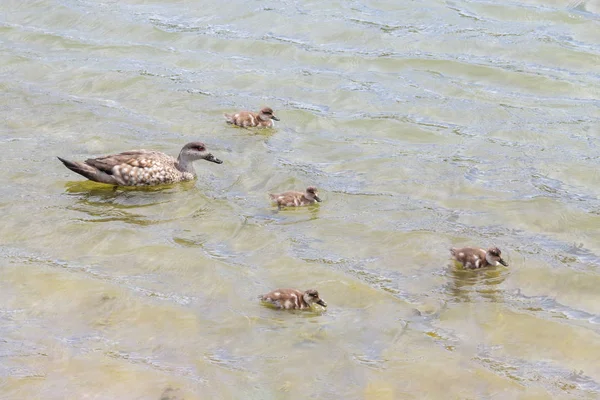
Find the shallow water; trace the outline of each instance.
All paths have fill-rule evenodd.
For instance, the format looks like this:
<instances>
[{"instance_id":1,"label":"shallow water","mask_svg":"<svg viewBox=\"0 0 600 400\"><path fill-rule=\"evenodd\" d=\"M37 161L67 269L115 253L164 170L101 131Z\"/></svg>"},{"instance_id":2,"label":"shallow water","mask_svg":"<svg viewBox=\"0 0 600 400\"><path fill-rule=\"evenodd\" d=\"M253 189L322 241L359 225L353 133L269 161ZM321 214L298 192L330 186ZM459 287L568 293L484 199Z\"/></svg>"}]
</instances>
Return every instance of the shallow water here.
<instances>
[{"instance_id":1,"label":"shallow water","mask_svg":"<svg viewBox=\"0 0 600 400\"><path fill-rule=\"evenodd\" d=\"M5 399L486 399L598 398L600 394L600 149L600 2L592 1L324 1L3 0L0 5L0 117L0 213L0 398ZM64 168L54 156L77 160L133 148L152 148L176 155L184 142L202 139L224 165L196 161L199 181L151 190L116 189L87 181ZM324 313L280 313L258 304L257 295L278 287L317 288L330 307ZM499 246L511 267L472 272L450 266L448 248L455 245ZM222 112L271 105L281 120L276 129L257 132L226 126ZM279 212L268 203L267 192L302 188L317 185L324 200L319 206Z\"/></svg>"}]
</instances>

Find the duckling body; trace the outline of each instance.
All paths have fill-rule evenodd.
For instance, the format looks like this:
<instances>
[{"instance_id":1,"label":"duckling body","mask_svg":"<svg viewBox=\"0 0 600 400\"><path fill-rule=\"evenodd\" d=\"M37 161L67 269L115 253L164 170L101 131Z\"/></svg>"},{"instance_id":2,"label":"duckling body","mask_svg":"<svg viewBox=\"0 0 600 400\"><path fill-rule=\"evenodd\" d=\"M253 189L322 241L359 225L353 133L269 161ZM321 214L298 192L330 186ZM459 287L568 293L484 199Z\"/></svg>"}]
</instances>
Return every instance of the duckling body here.
<instances>
[{"instance_id":1,"label":"duckling body","mask_svg":"<svg viewBox=\"0 0 600 400\"><path fill-rule=\"evenodd\" d=\"M309 205L314 204L322 201L318 195L318 191L315 187L309 186L305 192L293 191L284 192L279 194L269 194L270 198L274 202L280 207L296 207Z\"/></svg>"},{"instance_id":2,"label":"duckling body","mask_svg":"<svg viewBox=\"0 0 600 400\"><path fill-rule=\"evenodd\" d=\"M220 164L223 162L207 151L205 145L200 142L190 142L183 147L177 159L162 152L141 149L128 151L112 155L89 159L83 162L74 162L58 157L61 162L69 169L93 181L122 186L151 186L192 180L196 178L196 173L192 162L201 159Z\"/></svg>"},{"instance_id":3,"label":"duckling body","mask_svg":"<svg viewBox=\"0 0 600 400\"><path fill-rule=\"evenodd\" d=\"M295 289L277 289L258 297L263 301L270 304L280 309L292 309L303 310L312 308L312 304L317 304L327 308L327 304L320 298L317 290L313 289L306 290L305 292Z\"/></svg>"},{"instance_id":4,"label":"duckling body","mask_svg":"<svg viewBox=\"0 0 600 400\"><path fill-rule=\"evenodd\" d=\"M280 121L274 114L273 111L270 107L266 107L255 113L248 111L240 111L234 114L224 114L227 123L242 127L250 127L269 128L274 127L274 121Z\"/></svg>"},{"instance_id":5,"label":"duckling body","mask_svg":"<svg viewBox=\"0 0 600 400\"><path fill-rule=\"evenodd\" d=\"M500 249L496 247L492 247L487 250L476 248L464 247L466 248L452 248L450 251L454 260L463 265L463 267L470 269L475 269L484 268L490 266L498 266L500 265L509 266L502 258Z\"/></svg>"}]
</instances>

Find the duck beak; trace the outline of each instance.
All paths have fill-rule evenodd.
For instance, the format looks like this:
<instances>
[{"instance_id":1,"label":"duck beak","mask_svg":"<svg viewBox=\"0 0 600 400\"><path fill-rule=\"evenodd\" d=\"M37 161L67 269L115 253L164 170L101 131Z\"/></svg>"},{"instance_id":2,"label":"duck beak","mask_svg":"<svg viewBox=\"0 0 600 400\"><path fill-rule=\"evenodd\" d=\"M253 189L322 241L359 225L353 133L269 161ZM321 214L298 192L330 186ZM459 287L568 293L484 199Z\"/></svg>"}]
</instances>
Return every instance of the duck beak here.
<instances>
[{"instance_id":1,"label":"duck beak","mask_svg":"<svg viewBox=\"0 0 600 400\"><path fill-rule=\"evenodd\" d=\"M312 197L318 202L321 202L322 201L319 196L314 195L316 196Z\"/></svg>"},{"instance_id":2,"label":"duck beak","mask_svg":"<svg viewBox=\"0 0 600 400\"><path fill-rule=\"evenodd\" d=\"M318 304L324 307L328 307L327 306L326 302L321 299L318 300L320 301L315 302Z\"/></svg>"},{"instance_id":3,"label":"duck beak","mask_svg":"<svg viewBox=\"0 0 600 400\"><path fill-rule=\"evenodd\" d=\"M281 120L274 115L272 115L271 118L272 119L276 121L280 121Z\"/></svg>"},{"instance_id":4,"label":"duck beak","mask_svg":"<svg viewBox=\"0 0 600 400\"><path fill-rule=\"evenodd\" d=\"M504 266L508 266L508 265L501 257L498 261Z\"/></svg>"},{"instance_id":5,"label":"duck beak","mask_svg":"<svg viewBox=\"0 0 600 400\"><path fill-rule=\"evenodd\" d=\"M210 153L204 158L204 159L208 161L213 162L218 164L222 164L223 162L223 161L215 157Z\"/></svg>"}]
</instances>

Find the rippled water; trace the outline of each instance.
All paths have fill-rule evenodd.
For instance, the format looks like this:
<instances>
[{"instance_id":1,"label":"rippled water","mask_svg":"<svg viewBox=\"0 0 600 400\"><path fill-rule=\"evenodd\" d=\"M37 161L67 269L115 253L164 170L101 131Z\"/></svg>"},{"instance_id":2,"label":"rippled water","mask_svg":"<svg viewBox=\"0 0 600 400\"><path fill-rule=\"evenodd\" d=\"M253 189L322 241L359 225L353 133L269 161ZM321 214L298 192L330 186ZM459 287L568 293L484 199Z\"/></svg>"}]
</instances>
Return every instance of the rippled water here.
<instances>
[{"instance_id":1,"label":"rippled water","mask_svg":"<svg viewBox=\"0 0 600 400\"><path fill-rule=\"evenodd\" d=\"M600 394L600 195L600 2L589 1L331 1L3 0L0 4L0 151L0 208L0 398L5 399L495 399L598 398ZM201 139L224 164L197 162L198 181L154 190L118 189L88 182L63 167L54 156L77 160L135 148L152 148L176 155L184 142ZM323 313L282 313L259 305L256 296L277 287L317 288L330 307ZM499 245L511 267L466 272L450 265L448 247L464 245L488 246ZM276 129L257 132L226 126L221 113L271 105L282 120ZM279 212L269 204L267 192L302 188L317 185L324 200L318 207Z\"/></svg>"}]
</instances>

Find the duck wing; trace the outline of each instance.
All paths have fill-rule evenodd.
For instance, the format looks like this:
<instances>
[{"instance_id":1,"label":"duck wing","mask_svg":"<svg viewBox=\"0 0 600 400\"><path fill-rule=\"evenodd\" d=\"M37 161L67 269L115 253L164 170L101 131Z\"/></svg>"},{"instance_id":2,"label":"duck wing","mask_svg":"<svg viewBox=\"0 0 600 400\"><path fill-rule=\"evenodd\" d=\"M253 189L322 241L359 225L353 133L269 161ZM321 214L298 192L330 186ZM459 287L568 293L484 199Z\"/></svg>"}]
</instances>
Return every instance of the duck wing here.
<instances>
[{"instance_id":1,"label":"duck wing","mask_svg":"<svg viewBox=\"0 0 600 400\"><path fill-rule=\"evenodd\" d=\"M87 159L85 163L107 174L112 175L113 173L113 167L121 165L125 165L136 168L142 168L151 166L153 163L153 159L157 152L145 150L141 149L142 150L133 150L111 155L95 158Z\"/></svg>"}]
</instances>

